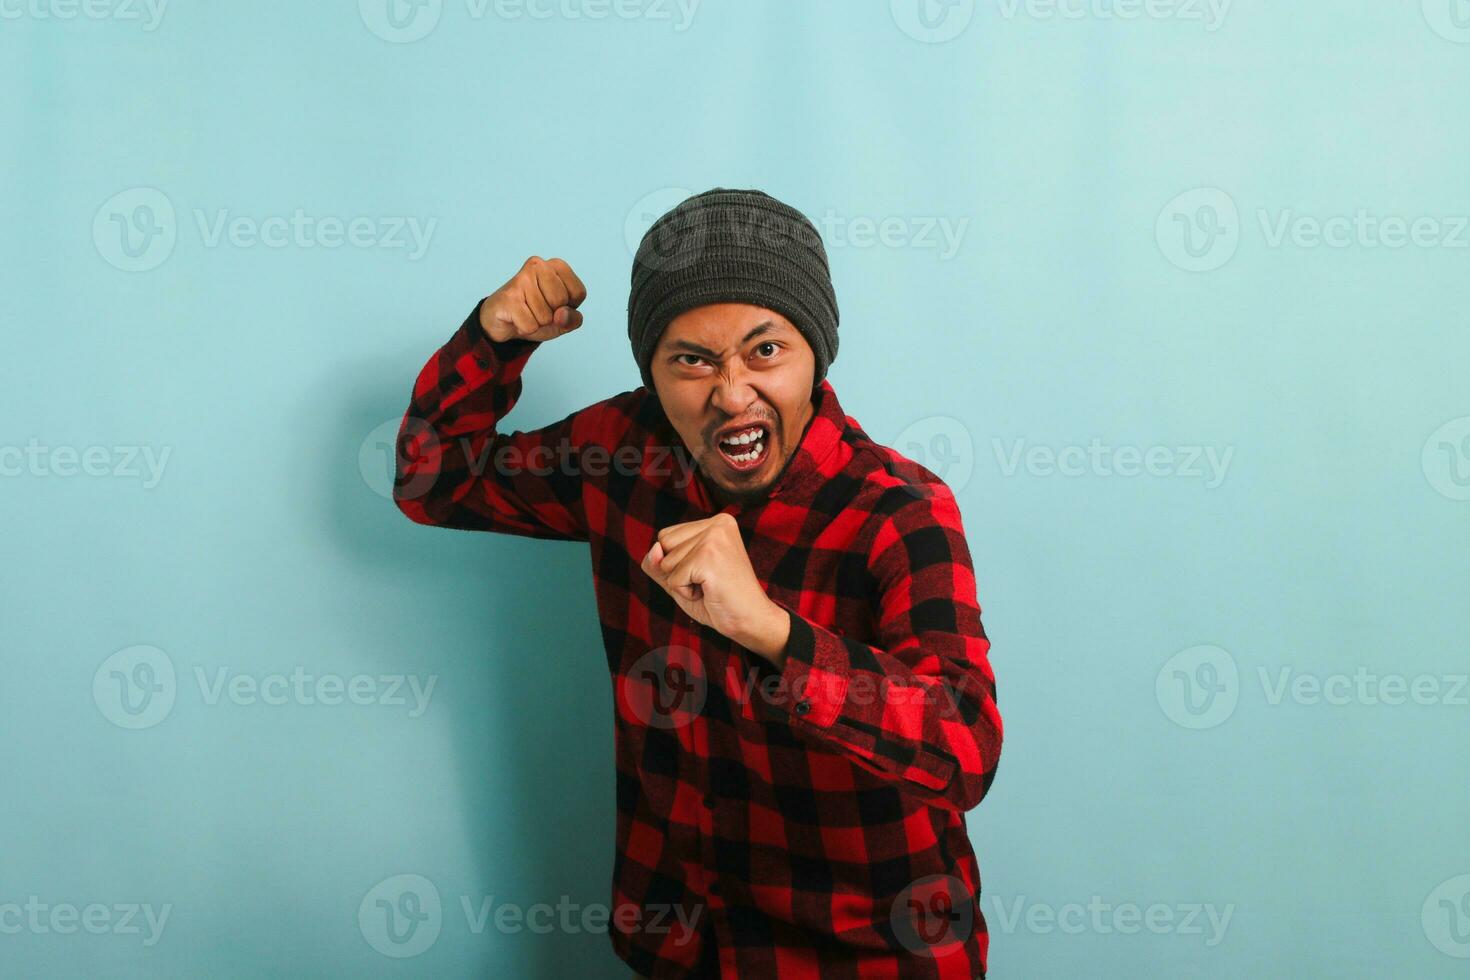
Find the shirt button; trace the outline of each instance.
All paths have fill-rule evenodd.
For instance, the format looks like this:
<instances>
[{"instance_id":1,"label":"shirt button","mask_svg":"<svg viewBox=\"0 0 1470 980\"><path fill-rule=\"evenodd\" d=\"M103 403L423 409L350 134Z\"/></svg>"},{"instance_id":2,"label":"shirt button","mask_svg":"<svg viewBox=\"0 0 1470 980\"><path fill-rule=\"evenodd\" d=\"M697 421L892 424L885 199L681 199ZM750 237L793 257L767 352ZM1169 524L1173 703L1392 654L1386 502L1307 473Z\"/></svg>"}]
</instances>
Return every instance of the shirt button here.
<instances>
[{"instance_id":1,"label":"shirt button","mask_svg":"<svg viewBox=\"0 0 1470 980\"><path fill-rule=\"evenodd\" d=\"M705 807L709 809L714 809L716 801L712 795L705 795L703 802Z\"/></svg>"},{"instance_id":2,"label":"shirt button","mask_svg":"<svg viewBox=\"0 0 1470 980\"><path fill-rule=\"evenodd\" d=\"M721 890L719 880L709 882L709 893L719 895Z\"/></svg>"},{"instance_id":3,"label":"shirt button","mask_svg":"<svg viewBox=\"0 0 1470 980\"><path fill-rule=\"evenodd\" d=\"M795 708L795 712L799 715L804 715L808 713L811 707L810 701L802 700L796 703Z\"/></svg>"}]
</instances>

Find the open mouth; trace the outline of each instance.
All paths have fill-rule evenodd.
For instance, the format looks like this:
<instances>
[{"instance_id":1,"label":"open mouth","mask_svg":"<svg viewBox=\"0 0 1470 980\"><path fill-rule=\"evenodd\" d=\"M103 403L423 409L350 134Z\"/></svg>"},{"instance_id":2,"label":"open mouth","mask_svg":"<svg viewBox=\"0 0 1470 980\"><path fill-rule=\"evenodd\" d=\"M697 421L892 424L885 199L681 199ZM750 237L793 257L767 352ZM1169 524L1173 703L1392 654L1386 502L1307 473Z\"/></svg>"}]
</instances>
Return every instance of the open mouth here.
<instances>
[{"instance_id":1,"label":"open mouth","mask_svg":"<svg viewBox=\"0 0 1470 980\"><path fill-rule=\"evenodd\" d=\"M765 425L757 424L722 437L717 443L721 457L730 468L743 472L753 470L762 465L769 453L770 431Z\"/></svg>"}]
</instances>

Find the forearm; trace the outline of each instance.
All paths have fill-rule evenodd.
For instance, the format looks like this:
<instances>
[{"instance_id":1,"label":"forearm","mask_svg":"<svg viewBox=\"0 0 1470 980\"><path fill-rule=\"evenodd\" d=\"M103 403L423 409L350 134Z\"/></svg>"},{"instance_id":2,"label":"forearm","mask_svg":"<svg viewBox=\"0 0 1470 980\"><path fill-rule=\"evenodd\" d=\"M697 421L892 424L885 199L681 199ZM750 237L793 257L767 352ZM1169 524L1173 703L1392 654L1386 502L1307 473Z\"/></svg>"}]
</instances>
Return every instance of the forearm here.
<instances>
[{"instance_id":1,"label":"forearm","mask_svg":"<svg viewBox=\"0 0 1470 980\"><path fill-rule=\"evenodd\" d=\"M857 638L803 616L799 608L771 602L784 615L785 623L763 613L742 644L762 658L757 669L770 693L760 699L792 727L847 755L854 762L941 807L967 811L984 797L993 779L1003 738L987 638L981 623L971 560L958 510L951 494L942 488L911 496L884 513L865 543L873 607L873 635Z\"/></svg>"},{"instance_id":2,"label":"forearm","mask_svg":"<svg viewBox=\"0 0 1470 980\"><path fill-rule=\"evenodd\" d=\"M575 450L570 420L534 432L505 435L498 431L501 422L520 399L523 368L540 342L523 339L492 341L480 325L481 302L419 372L397 439L394 497L400 510L417 523L450 528L494 531L549 538L580 538L584 533L579 515L567 503L581 498L577 472L572 465L533 467L527 459L563 459Z\"/></svg>"},{"instance_id":3,"label":"forearm","mask_svg":"<svg viewBox=\"0 0 1470 980\"><path fill-rule=\"evenodd\" d=\"M776 678L768 702L795 727L846 753L855 763L899 784L934 805L965 811L978 804L990 787L1001 747L1002 725L995 703L994 679L987 659L988 643L982 635L932 634L891 651L846 637L788 610L788 639L766 673Z\"/></svg>"},{"instance_id":4,"label":"forearm","mask_svg":"<svg viewBox=\"0 0 1470 980\"><path fill-rule=\"evenodd\" d=\"M738 644L761 657L775 669L780 670L784 665L791 626L790 614L786 608L773 601L768 600L768 604L753 621L749 628L732 637Z\"/></svg>"}]
</instances>

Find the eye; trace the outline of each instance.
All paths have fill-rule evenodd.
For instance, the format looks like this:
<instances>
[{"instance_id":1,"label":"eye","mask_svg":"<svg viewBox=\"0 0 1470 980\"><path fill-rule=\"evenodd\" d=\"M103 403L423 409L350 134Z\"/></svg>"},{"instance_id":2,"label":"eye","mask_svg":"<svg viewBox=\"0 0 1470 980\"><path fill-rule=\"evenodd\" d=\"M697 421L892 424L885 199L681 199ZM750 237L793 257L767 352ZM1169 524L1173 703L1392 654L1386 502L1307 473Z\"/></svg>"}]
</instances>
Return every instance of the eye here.
<instances>
[{"instance_id":1,"label":"eye","mask_svg":"<svg viewBox=\"0 0 1470 980\"><path fill-rule=\"evenodd\" d=\"M768 347L772 348L772 352L769 356L774 356L777 351L779 351L779 345L771 341L767 341L760 343L756 349L758 351L762 349Z\"/></svg>"},{"instance_id":2,"label":"eye","mask_svg":"<svg viewBox=\"0 0 1470 980\"><path fill-rule=\"evenodd\" d=\"M675 355L675 359L683 366L697 366L698 361L702 360L699 356L687 353ZM678 361L679 358L685 358L683 357L693 358L696 363L693 363Z\"/></svg>"}]
</instances>

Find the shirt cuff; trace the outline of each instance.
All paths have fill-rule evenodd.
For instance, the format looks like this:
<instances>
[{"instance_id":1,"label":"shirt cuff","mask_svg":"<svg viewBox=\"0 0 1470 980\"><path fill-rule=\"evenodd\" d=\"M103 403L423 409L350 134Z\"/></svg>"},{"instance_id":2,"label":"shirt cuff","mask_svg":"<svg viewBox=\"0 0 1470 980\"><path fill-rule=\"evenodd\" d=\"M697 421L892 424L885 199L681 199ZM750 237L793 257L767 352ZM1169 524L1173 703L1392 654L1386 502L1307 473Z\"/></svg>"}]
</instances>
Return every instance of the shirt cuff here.
<instances>
[{"instance_id":1,"label":"shirt cuff","mask_svg":"<svg viewBox=\"0 0 1470 980\"><path fill-rule=\"evenodd\" d=\"M840 716L845 703L850 676L846 664L846 657L824 654L812 624L802 616L782 604L789 617L790 630L773 702L808 724L826 728Z\"/></svg>"},{"instance_id":2,"label":"shirt cuff","mask_svg":"<svg viewBox=\"0 0 1470 980\"><path fill-rule=\"evenodd\" d=\"M858 673L852 657L862 655L859 646L831 628L815 624L783 605L789 616L791 629L778 681L773 682L775 695L768 700L773 712L797 728L811 727L831 745L850 752L871 768L907 779L937 793L950 783L957 763L920 747L881 744L883 702L869 708L862 693L879 686L867 683L857 692L858 703L849 704L852 684ZM878 678L868 671L863 679L876 682ZM771 666L765 675L777 677L777 669Z\"/></svg>"}]
</instances>

